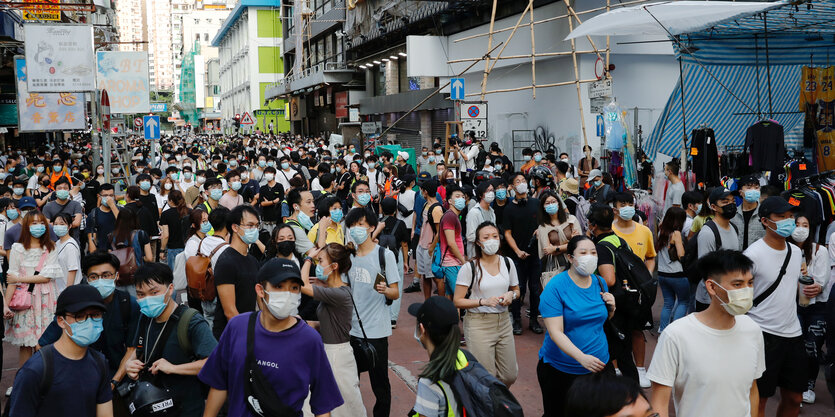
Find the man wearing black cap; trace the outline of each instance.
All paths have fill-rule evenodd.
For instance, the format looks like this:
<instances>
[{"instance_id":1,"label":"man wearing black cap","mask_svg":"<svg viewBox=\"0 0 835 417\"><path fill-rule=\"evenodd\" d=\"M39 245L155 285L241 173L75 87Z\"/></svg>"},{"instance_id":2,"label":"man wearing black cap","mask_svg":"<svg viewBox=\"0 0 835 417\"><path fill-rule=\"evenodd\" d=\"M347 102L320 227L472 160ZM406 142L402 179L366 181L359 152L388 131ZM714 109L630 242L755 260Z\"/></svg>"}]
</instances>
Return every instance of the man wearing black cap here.
<instances>
[{"instance_id":1,"label":"man wearing black cap","mask_svg":"<svg viewBox=\"0 0 835 417\"><path fill-rule=\"evenodd\" d=\"M757 177L749 175L740 179L737 183L740 191L740 195L743 199L741 208L731 220L731 223L737 228L739 240L741 245L741 250L747 249L749 245L765 236L765 229L759 226L759 218L757 211L760 199L760 184Z\"/></svg>"},{"instance_id":2,"label":"man wearing black cap","mask_svg":"<svg viewBox=\"0 0 835 417\"><path fill-rule=\"evenodd\" d=\"M732 192L722 187L717 187L712 190L708 198L708 202L715 215L712 220L706 222L697 235L698 249L698 258L703 257L709 253L721 249L740 250L739 238L736 227L729 221L737 215L737 209ZM696 311L702 311L710 305L711 300L703 281L699 281L695 296L696 302ZM721 245L717 246L717 232Z\"/></svg>"},{"instance_id":3,"label":"man wearing black cap","mask_svg":"<svg viewBox=\"0 0 835 417\"><path fill-rule=\"evenodd\" d=\"M216 416L228 399L228 416L254 416L250 408L254 400L264 401L263 398L250 398L245 390L248 348L252 346L252 354L266 383L275 389L285 405L300 413L306 398L310 396L310 409L316 416L325 415L344 403L334 377L319 333L297 317L301 296L302 279L299 269L293 261L273 258L258 271L255 289L261 311L238 315L230 320L221 337L219 343L199 373L199 379L210 387L204 416Z\"/></svg>"},{"instance_id":4,"label":"man wearing black cap","mask_svg":"<svg viewBox=\"0 0 835 417\"><path fill-rule=\"evenodd\" d=\"M762 328L766 349L765 360L767 369L757 381L760 399L758 416L764 416L766 403L775 393L778 385L781 389L777 417L798 416L803 391L807 389L807 358L800 324L797 313L798 281L801 275L802 252L797 246L787 244L786 239L794 232L795 224L793 213L797 209L781 197L771 196L761 202L758 211L761 224L766 230L765 237L751 244L743 253L753 261L754 291L753 307L747 314ZM816 286L814 293L805 292L807 296L812 297L820 294L820 287Z\"/></svg>"},{"instance_id":5,"label":"man wearing black cap","mask_svg":"<svg viewBox=\"0 0 835 417\"><path fill-rule=\"evenodd\" d=\"M68 287L58 297L56 311L57 322L63 331L58 341L41 349L32 356L17 373L10 399L10 416L52 416L67 415L69 409L73 416L100 417L113 415L111 399L112 395L109 372L103 355L87 347L98 339L103 329L103 315L106 309L99 291L91 286L82 284Z\"/></svg>"}]
</instances>

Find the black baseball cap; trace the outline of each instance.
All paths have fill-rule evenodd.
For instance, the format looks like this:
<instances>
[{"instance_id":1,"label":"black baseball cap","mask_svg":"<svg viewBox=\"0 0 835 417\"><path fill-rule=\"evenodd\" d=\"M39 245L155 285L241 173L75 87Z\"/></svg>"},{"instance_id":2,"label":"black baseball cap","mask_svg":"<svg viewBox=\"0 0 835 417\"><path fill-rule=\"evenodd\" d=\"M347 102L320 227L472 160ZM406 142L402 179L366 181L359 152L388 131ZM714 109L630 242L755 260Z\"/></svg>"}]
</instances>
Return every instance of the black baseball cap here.
<instances>
[{"instance_id":1,"label":"black baseball cap","mask_svg":"<svg viewBox=\"0 0 835 417\"><path fill-rule=\"evenodd\" d=\"M290 279L294 279L303 284L299 268L293 261L287 259L273 258L263 265L257 273L257 281L260 282L268 281L272 286L277 286L284 281Z\"/></svg>"},{"instance_id":2,"label":"black baseball cap","mask_svg":"<svg viewBox=\"0 0 835 417\"><path fill-rule=\"evenodd\" d=\"M723 199L729 196L734 195L734 192L726 188L720 187L715 187L710 193L707 201L711 204L715 204L718 200Z\"/></svg>"},{"instance_id":3,"label":"black baseball cap","mask_svg":"<svg viewBox=\"0 0 835 417\"><path fill-rule=\"evenodd\" d=\"M434 296L421 303L416 303L409 306L408 311L412 315L416 317L418 322L424 326L430 333L443 333L449 331L450 328L458 324L458 311L451 300L444 297Z\"/></svg>"},{"instance_id":4,"label":"black baseball cap","mask_svg":"<svg viewBox=\"0 0 835 417\"><path fill-rule=\"evenodd\" d=\"M784 198L777 196L770 196L761 202L759 206L758 213L759 217L766 218L772 214L779 214L796 211L797 207L791 204Z\"/></svg>"},{"instance_id":5,"label":"black baseball cap","mask_svg":"<svg viewBox=\"0 0 835 417\"><path fill-rule=\"evenodd\" d=\"M740 187L753 184L760 185L759 179L756 176L750 175L742 177L737 183L739 188Z\"/></svg>"},{"instance_id":6,"label":"black baseball cap","mask_svg":"<svg viewBox=\"0 0 835 417\"><path fill-rule=\"evenodd\" d=\"M417 180L418 185L422 184L422 183L431 179L432 179L432 175L428 172L424 171L418 175Z\"/></svg>"},{"instance_id":7,"label":"black baseball cap","mask_svg":"<svg viewBox=\"0 0 835 417\"><path fill-rule=\"evenodd\" d=\"M63 315L67 313L77 313L91 307L97 308L103 311L107 310L106 306L100 293L96 288L88 284L79 284L77 285L72 285L63 290L58 297L55 314L58 315Z\"/></svg>"}]
</instances>

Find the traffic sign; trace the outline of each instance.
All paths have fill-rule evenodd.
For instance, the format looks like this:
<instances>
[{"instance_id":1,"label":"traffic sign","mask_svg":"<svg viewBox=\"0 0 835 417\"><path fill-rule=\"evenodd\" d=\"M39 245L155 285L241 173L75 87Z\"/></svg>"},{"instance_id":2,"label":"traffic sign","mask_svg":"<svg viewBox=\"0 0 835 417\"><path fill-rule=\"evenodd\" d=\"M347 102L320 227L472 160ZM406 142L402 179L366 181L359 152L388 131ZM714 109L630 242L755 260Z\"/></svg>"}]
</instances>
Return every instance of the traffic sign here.
<instances>
[{"instance_id":1,"label":"traffic sign","mask_svg":"<svg viewBox=\"0 0 835 417\"><path fill-rule=\"evenodd\" d=\"M101 107L102 117L101 115L102 123L102 131L106 132L110 130L110 121L111 117L110 108L110 102L109 97L107 92L104 88L101 92Z\"/></svg>"},{"instance_id":2,"label":"traffic sign","mask_svg":"<svg viewBox=\"0 0 835 417\"><path fill-rule=\"evenodd\" d=\"M613 93L612 79L606 79L590 83L589 88L588 94L590 99L604 97L611 97Z\"/></svg>"},{"instance_id":3,"label":"traffic sign","mask_svg":"<svg viewBox=\"0 0 835 417\"><path fill-rule=\"evenodd\" d=\"M143 122L142 118L138 117L137 116L134 120L134 124L136 128L138 128L142 127L143 123Z\"/></svg>"},{"instance_id":4,"label":"traffic sign","mask_svg":"<svg viewBox=\"0 0 835 417\"><path fill-rule=\"evenodd\" d=\"M465 78L452 78L450 82L451 90L451 94L450 98L453 100L465 100Z\"/></svg>"},{"instance_id":5,"label":"traffic sign","mask_svg":"<svg viewBox=\"0 0 835 417\"><path fill-rule=\"evenodd\" d=\"M474 131L476 139L486 139L488 134L488 125L487 121L488 105L486 102L460 102L458 109L459 118L462 122L462 127L464 132Z\"/></svg>"},{"instance_id":6,"label":"traffic sign","mask_svg":"<svg viewBox=\"0 0 835 417\"><path fill-rule=\"evenodd\" d=\"M167 103L150 103L150 111L153 113L167 112Z\"/></svg>"},{"instance_id":7,"label":"traffic sign","mask_svg":"<svg viewBox=\"0 0 835 417\"><path fill-rule=\"evenodd\" d=\"M596 133L598 137L604 137L605 135L604 120L603 115L599 114L598 114L596 118Z\"/></svg>"},{"instance_id":8,"label":"traffic sign","mask_svg":"<svg viewBox=\"0 0 835 417\"><path fill-rule=\"evenodd\" d=\"M250 112L245 112L242 117L241 121L239 122L243 125L252 125L256 124L255 118L251 116Z\"/></svg>"},{"instance_id":9,"label":"traffic sign","mask_svg":"<svg viewBox=\"0 0 835 417\"><path fill-rule=\"evenodd\" d=\"M150 140L160 139L160 120L159 116L143 116L144 132L144 138Z\"/></svg>"}]
</instances>

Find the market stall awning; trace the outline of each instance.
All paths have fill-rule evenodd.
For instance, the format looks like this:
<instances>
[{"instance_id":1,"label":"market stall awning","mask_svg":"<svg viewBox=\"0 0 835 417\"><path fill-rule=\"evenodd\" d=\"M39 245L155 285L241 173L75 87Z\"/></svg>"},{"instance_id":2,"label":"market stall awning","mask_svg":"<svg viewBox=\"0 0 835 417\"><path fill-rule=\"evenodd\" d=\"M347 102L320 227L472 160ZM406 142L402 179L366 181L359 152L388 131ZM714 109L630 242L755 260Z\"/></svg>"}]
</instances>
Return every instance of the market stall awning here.
<instances>
[{"instance_id":1,"label":"market stall awning","mask_svg":"<svg viewBox=\"0 0 835 417\"><path fill-rule=\"evenodd\" d=\"M663 2L616 9L596 16L583 23L570 33L566 39L571 39L588 35L595 36L659 35L668 36L668 31L673 35L696 32L727 22L750 16L787 5L787 1L769 2L691 1L679 1L677 2Z\"/></svg>"}]
</instances>

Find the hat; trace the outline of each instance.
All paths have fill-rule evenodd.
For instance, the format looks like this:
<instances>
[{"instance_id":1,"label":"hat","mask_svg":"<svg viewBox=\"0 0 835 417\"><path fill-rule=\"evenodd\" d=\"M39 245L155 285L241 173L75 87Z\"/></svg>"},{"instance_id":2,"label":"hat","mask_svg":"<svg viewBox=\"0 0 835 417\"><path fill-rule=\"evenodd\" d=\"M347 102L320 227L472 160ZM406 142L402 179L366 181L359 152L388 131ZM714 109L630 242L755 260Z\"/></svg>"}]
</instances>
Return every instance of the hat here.
<instances>
[{"instance_id":1,"label":"hat","mask_svg":"<svg viewBox=\"0 0 835 417\"><path fill-rule=\"evenodd\" d=\"M397 209L398 201L392 197L385 197L381 202L382 211L385 215L385 213L390 213L394 214Z\"/></svg>"},{"instance_id":2,"label":"hat","mask_svg":"<svg viewBox=\"0 0 835 417\"><path fill-rule=\"evenodd\" d=\"M572 179L567 179L560 184L559 189L564 192L573 195L579 195L579 184L577 179L571 178Z\"/></svg>"},{"instance_id":3,"label":"hat","mask_svg":"<svg viewBox=\"0 0 835 417\"><path fill-rule=\"evenodd\" d=\"M759 206L758 213L759 217L766 218L772 214L782 214L790 211L794 211L798 208L783 198L778 196L770 196L761 202Z\"/></svg>"},{"instance_id":4,"label":"hat","mask_svg":"<svg viewBox=\"0 0 835 417\"><path fill-rule=\"evenodd\" d=\"M455 307L452 301L444 297L434 296L421 303L416 303L409 306L408 312L417 318L418 323L423 324L426 329L432 333L442 333L447 331L453 326L458 325L458 311Z\"/></svg>"},{"instance_id":5,"label":"hat","mask_svg":"<svg viewBox=\"0 0 835 417\"><path fill-rule=\"evenodd\" d=\"M432 175L428 172L424 171L420 172L417 178L417 182L419 185L431 179L432 179Z\"/></svg>"},{"instance_id":6,"label":"hat","mask_svg":"<svg viewBox=\"0 0 835 417\"><path fill-rule=\"evenodd\" d=\"M397 153L398 156L404 160L407 161L409 160L409 153L404 151L401 151Z\"/></svg>"},{"instance_id":7,"label":"hat","mask_svg":"<svg viewBox=\"0 0 835 417\"><path fill-rule=\"evenodd\" d=\"M594 169L592 170L591 170L588 176L588 177L590 180L599 176L602 177L602 171L599 169Z\"/></svg>"},{"instance_id":8,"label":"hat","mask_svg":"<svg viewBox=\"0 0 835 417\"><path fill-rule=\"evenodd\" d=\"M759 179L756 176L750 175L740 178L737 182L738 187L755 184L756 185L760 185Z\"/></svg>"},{"instance_id":9,"label":"hat","mask_svg":"<svg viewBox=\"0 0 835 417\"><path fill-rule=\"evenodd\" d=\"M290 279L294 279L302 283L303 283L299 269L295 262L285 259L273 258L263 265L257 273L257 281L260 282L268 281L272 286L277 286L284 281Z\"/></svg>"},{"instance_id":10,"label":"hat","mask_svg":"<svg viewBox=\"0 0 835 417\"><path fill-rule=\"evenodd\" d=\"M24 197L20 198L17 204L17 208L22 209L33 209L37 208L36 200L32 197L25 196L27 197Z\"/></svg>"},{"instance_id":11,"label":"hat","mask_svg":"<svg viewBox=\"0 0 835 417\"><path fill-rule=\"evenodd\" d=\"M733 194L733 192L726 188L720 187L715 187L710 193L707 201L711 204L715 204L718 200L723 199Z\"/></svg>"},{"instance_id":12,"label":"hat","mask_svg":"<svg viewBox=\"0 0 835 417\"><path fill-rule=\"evenodd\" d=\"M57 300L57 304L55 312L56 315L62 315L66 313L76 313L90 307L95 307L105 311L107 310L100 293L96 288L88 284L70 285L61 292Z\"/></svg>"}]
</instances>

